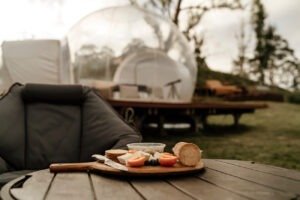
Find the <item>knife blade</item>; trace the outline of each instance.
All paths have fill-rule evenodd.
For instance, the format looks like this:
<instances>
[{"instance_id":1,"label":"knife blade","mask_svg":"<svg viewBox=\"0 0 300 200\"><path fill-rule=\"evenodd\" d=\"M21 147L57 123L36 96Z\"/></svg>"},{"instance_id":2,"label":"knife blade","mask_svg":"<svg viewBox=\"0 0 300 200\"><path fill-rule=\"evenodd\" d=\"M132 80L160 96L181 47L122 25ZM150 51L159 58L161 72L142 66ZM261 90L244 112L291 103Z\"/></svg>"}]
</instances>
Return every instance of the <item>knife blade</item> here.
<instances>
[{"instance_id":1,"label":"knife blade","mask_svg":"<svg viewBox=\"0 0 300 200\"><path fill-rule=\"evenodd\" d=\"M104 164L116 169L123 171L128 171L128 168L127 167L112 160L102 155L96 154L92 155L92 157L98 161L100 161L104 162Z\"/></svg>"}]
</instances>

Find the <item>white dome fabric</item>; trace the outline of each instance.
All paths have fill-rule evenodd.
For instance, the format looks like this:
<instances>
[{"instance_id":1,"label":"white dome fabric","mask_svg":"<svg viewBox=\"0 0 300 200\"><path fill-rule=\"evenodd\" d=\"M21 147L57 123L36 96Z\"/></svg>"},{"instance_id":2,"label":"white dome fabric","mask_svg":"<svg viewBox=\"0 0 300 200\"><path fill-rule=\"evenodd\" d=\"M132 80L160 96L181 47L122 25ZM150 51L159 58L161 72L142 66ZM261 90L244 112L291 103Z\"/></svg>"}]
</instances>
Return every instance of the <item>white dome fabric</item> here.
<instances>
[{"instance_id":1,"label":"white dome fabric","mask_svg":"<svg viewBox=\"0 0 300 200\"><path fill-rule=\"evenodd\" d=\"M113 7L97 11L87 16L74 25L68 34L68 39L70 47L72 61L75 68L77 82L82 82L88 80L92 80L117 81L124 82L132 75L124 75L131 73L123 71L124 69L132 70L132 67L123 67L134 61L128 58L134 57L137 52L154 51L147 56L147 62L143 62L143 66L139 67L139 80L151 87L156 86L155 77L160 68L163 73L159 73L157 77L160 86L170 81L174 81L175 77L182 80L181 84L176 84L180 94L186 100L191 99L196 80L197 70L195 59L187 40L174 24L166 18L137 7L132 5L128 6ZM165 62L170 63L168 67L161 66ZM160 55L165 54L162 56L154 56L155 52ZM150 76L146 70L153 72ZM133 82L133 80L128 80L127 84ZM184 77L190 81L183 81ZM156 69L151 70L151 66ZM148 74L145 78L143 74ZM145 71L141 72L142 67ZM167 90L166 86L163 90ZM123 69L118 69L122 66ZM119 75L115 74L118 71Z\"/></svg>"},{"instance_id":2,"label":"white dome fabric","mask_svg":"<svg viewBox=\"0 0 300 200\"><path fill-rule=\"evenodd\" d=\"M7 41L3 42L2 46L3 54L3 65L6 78L4 84L6 89L15 82L26 83L33 83L56 84L60 83L63 84L68 84L73 83L73 79L72 72L70 66L69 49L66 40L24 40L20 41Z\"/></svg>"},{"instance_id":3,"label":"white dome fabric","mask_svg":"<svg viewBox=\"0 0 300 200\"><path fill-rule=\"evenodd\" d=\"M129 56L121 63L116 72L113 81L117 83L124 84L130 84L145 85L151 88L162 88L164 97L164 99L167 99L170 91L170 86L166 86L166 84L177 80L181 82L174 84L179 94L178 99L184 101L189 101L193 94L193 86L192 77L188 70L180 65L180 64L169 58L164 52L160 52L156 50L145 50L140 52L136 52Z\"/></svg>"}]
</instances>

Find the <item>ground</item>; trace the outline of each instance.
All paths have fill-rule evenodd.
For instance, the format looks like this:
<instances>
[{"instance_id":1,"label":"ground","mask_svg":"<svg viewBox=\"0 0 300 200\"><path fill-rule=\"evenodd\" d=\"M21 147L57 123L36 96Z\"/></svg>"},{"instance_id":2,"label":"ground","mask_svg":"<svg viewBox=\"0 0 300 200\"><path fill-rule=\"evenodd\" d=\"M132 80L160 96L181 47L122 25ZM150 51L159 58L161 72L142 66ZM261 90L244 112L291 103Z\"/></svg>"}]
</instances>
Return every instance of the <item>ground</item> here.
<instances>
[{"instance_id":1,"label":"ground","mask_svg":"<svg viewBox=\"0 0 300 200\"><path fill-rule=\"evenodd\" d=\"M152 135L151 133L144 134L144 141L153 141L166 143L168 147L167 150L170 151L172 146L179 141L183 141L192 142L198 144L204 151L203 157L208 158L218 158L227 159L248 160L293 169L300 170L300 106L286 103L278 103L268 102L269 108L256 111L254 114L246 114L242 116L239 127L231 127L233 120L231 116L213 116L208 119L211 126L206 130L201 130L200 133L171 133L167 136Z\"/></svg>"}]
</instances>

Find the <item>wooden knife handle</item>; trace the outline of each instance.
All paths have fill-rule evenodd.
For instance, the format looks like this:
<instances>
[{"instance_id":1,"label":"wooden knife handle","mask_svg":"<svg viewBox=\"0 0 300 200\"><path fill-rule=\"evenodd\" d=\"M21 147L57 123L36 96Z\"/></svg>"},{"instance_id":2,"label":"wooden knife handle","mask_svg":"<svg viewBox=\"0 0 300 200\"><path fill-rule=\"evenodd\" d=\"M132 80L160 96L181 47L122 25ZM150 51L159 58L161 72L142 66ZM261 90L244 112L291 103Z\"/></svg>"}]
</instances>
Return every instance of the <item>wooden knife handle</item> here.
<instances>
[{"instance_id":1,"label":"wooden knife handle","mask_svg":"<svg viewBox=\"0 0 300 200\"><path fill-rule=\"evenodd\" d=\"M65 172L84 172L90 170L95 163L96 162L86 162L84 163L58 163L52 164L49 166L50 172L54 173Z\"/></svg>"}]
</instances>

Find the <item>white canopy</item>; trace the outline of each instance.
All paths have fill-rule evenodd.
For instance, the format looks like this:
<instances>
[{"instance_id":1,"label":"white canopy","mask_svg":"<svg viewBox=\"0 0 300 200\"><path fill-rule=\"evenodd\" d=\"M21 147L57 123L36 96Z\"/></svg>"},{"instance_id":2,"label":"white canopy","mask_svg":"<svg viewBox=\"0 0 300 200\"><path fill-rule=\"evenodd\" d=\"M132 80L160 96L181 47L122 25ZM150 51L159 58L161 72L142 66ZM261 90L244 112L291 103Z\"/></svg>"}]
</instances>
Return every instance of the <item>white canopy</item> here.
<instances>
[{"instance_id":1,"label":"white canopy","mask_svg":"<svg viewBox=\"0 0 300 200\"><path fill-rule=\"evenodd\" d=\"M170 58L167 54L161 51L148 49L146 50L138 51L129 56L121 63L116 72L114 78L114 82L124 84L132 84L145 85L151 88L161 88L163 92L164 99L168 98L172 86L165 85L171 82L177 82L174 85L176 89L178 94L177 99L183 101L190 101L193 95L194 87L192 75L187 68L183 67L180 63L176 62Z\"/></svg>"},{"instance_id":2,"label":"white canopy","mask_svg":"<svg viewBox=\"0 0 300 200\"><path fill-rule=\"evenodd\" d=\"M69 49L68 45L67 40L24 40L22 41L9 41L3 42L2 46L3 66L2 73L6 73L2 76L4 77L3 84L8 87L15 82L26 83L34 83L55 84L59 83L66 84L73 83L73 78L70 63Z\"/></svg>"}]
</instances>

